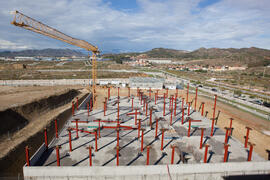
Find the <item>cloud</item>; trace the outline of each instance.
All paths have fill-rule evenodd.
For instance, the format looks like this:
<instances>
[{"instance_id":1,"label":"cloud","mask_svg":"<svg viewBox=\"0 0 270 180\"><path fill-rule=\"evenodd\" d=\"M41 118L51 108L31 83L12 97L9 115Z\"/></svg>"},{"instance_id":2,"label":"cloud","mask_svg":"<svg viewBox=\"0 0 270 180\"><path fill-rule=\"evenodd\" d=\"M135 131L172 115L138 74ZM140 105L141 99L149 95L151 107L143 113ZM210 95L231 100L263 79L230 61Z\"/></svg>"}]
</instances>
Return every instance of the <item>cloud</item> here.
<instances>
[{"instance_id":1,"label":"cloud","mask_svg":"<svg viewBox=\"0 0 270 180\"><path fill-rule=\"evenodd\" d=\"M106 51L116 49L140 51L158 47L164 47L178 49L195 49L201 47L234 47L239 48L243 47L256 46L264 48L270 48L270 42L269 38L264 38L269 34L270 24L269 20L270 16L268 9L270 9L270 2L267 0L260 0L256 1L250 0L221 0L203 7L199 7L200 0L168 0L164 1L160 0L137 0L137 4L136 11L129 11L112 8L111 4L116 2L111 2L99 0L37 0L33 1L29 0L10 0L0 2L0 39L2 39L0 48L4 47L5 42L16 49L16 44L18 47L33 48L67 48L74 48L73 46L33 33L27 31L10 25L12 18L9 12L19 6L19 11L59 30L73 37L83 39L95 45L99 46L101 50Z\"/></svg>"}]
</instances>

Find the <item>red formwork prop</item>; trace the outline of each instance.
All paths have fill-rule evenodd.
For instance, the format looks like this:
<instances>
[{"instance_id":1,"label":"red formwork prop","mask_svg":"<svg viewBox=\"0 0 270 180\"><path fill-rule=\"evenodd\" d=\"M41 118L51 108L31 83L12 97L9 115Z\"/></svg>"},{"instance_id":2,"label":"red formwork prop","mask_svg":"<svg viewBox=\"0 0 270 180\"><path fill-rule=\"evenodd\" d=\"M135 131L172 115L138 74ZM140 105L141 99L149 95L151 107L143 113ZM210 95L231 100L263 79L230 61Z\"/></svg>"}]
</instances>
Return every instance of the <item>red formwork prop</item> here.
<instances>
[{"instance_id":1,"label":"red formwork prop","mask_svg":"<svg viewBox=\"0 0 270 180\"><path fill-rule=\"evenodd\" d=\"M205 148L204 161L204 163L207 163L207 159L208 149L209 145L207 144L206 143Z\"/></svg>"},{"instance_id":2,"label":"red formwork prop","mask_svg":"<svg viewBox=\"0 0 270 180\"><path fill-rule=\"evenodd\" d=\"M214 128L215 117L216 103L217 99L217 95L215 95L215 99L213 111L213 115L211 129L211 136L213 136Z\"/></svg>"},{"instance_id":3,"label":"red formwork prop","mask_svg":"<svg viewBox=\"0 0 270 180\"><path fill-rule=\"evenodd\" d=\"M158 130L158 118L156 118L156 125L155 138L159 137L157 136Z\"/></svg>"},{"instance_id":4,"label":"red formwork prop","mask_svg":"<svg viewBox=\"0 0 270 180\"><path fill-rule=\"evenodd\" d=\"M232 134L232 124L233 118L230 118L230 123L229 127L230 129L229 136L233 135Z\"/></svg>"},{"instance_id":5,"label":"red formwork prop","mask_svg":"<svg viewBox=\"0 0 270 180\"><path fill-rule=\"evenodd\" d=\"M120 96L120 87L118 87L118 99Z\"/></svg>"},{"instance_id":6,"label":"red formwork prop","mask_svg":"<svg viewBox=\"0 0 270 180\"><path fill-rule=\"evenodd\" d=\"M118 146L116 146L116 150L117 156L116 161L116 165L119 166L119 151L120 147Z\"/></svg>"},{"instance_id":7,"label":"red formwork prop","mask_svg":"<svg viewBox=\"0 0 270 180\"><path fill-rule=\"evenodd\" d=\"M201 134L200 145L200 149L202 149L203 142L204 132L205 128L200 128L201 130Z\"/></svg>"},{"instance_id":8,"label":"red formwork prop","mask_svg":"<svg viewBox=\"0 0 270 180\"><path fill-rule=\"evenodd\" d=\"M196 87L195 101L194 109L196 112L197 101L198 87Z\"/></svg>"},{"instance_id":9,"label":"red formwork prop","mask_svg":"<svg viewBox=\"0 0 270 180\"><path fill-rule=\"evenodd\" d=\"M110 87L108 87L108 99L110 99Z\"/></svg>"},{"instance_id":10,"label":"red formwork prop","mask_svg":"<svg viewBox=\"0 0 270 180\"><path fill-rule=\"evenodd\" d=\"M138 139L139 141L141 127L141 119L138 119L139 123L138 121Z\"/></svg>"},{"instance_id":11,"label":"red formwork prop","mask_svg":"<svg viewBox=\"0 0 270 180\"><path fill-rule=\"evenodd\" d=\"M134 101L134 97L132 97L132 110L130 111L133 111Z\"/></svg>"},{"instance_id":12,"label":"red formwork prop","mask_svg":"<svg viewBox=\"0 0 270 180\"><path fill-rule=\"evenodd\" d=\"M202 102L202 105L201 116L205 115L204 114L204 104L206 103Z\"/></svg>"},{"instance_id":13,"label":"red formwork prop","mask_svg":"<svg viewBox=\"0 0 270 180\"><path fill-rule=\"evenodd\" d=\"M130 98L130 87L128 87L128 98Z\"/></svg>"},{"instance_id":14,"label":"red formwork prop","mask_svg":"<svg viewBox=\"0 0 270 180\"><path fill-rule=\"evenodd\" d=\"M59 152L60 146L57 145L55 148L56 152L57 164L57 166L60 166L60 153Z\"/></svg>"},{"instance_id":15,"label":"red formwork prop","mask_svg":"<svg viewBox=\"0 0 270 180\"><path fill-rule=\"evenodd\" d=\"M153 108L151 106L150 111L149 124L150 128L152 128L152 114Z\"/></svg>"},{"instance_id":16,"label":"red formwork prop","mask_svg":"<svg viewBox=\"0 0 270 180\"><path fill-rule=\"evenodd\" d=\"M137 125L137 115L139 114L140 115L142 113L138 112L138 109L136 107L135 112L129 113L127 113L127 116L134 115L135 115L135 125Z\"/></svg>"},{"instance_id":17,"label":"red formwork prop","mask_svg":"<svg viewBox=\"0 0 270 180\"><path fill-rule=\"evenodd\" d=\"M57 119L55 119L55 135L57 139L58 137L58 128Z\"/></svg>"},{"instance_id":18,"label":"red formwork prop","mask_svg":"<svg viewBox=\"0 0 270 180\"><path fill-rule=\"evenodd\" d=\"M147 146L147 158L146 165L149 165L149 161L150 151L150 146Z\"/></svg>"},{"instance_id":19,"label":"red formwork prop","mask_svg":"<svg viewBox=\"0 0 270 180\"><path fill-rule=\"evenodd\" d=\"M174 116L176 116L177 102L177 94L175 94L175 101L174 112Z\"/></svg>"},{"instance_id":20,"label":"red formwork prop","mask_svg":"<svg viewBox=\"0 0 270 180\"><path fill-rule=\"evenodd\" d=\"M173 113L173 109L171 109L170 112L171 112L170 121L170 125L172 125L172 121Z\"/></svg>"},{"instance_id":21,"label":"red formwork prop","mask_svg":"<svg viewBox=\"0 0 270 180\"><path fill-rule=\"evenodd\" d=\"M165 116L165 112L166 100L165 96L166 94L164 92L164 101L163 112L163 116Z\"/></svg>"},{"instance_id":22,"label":"red formwork prop","mask_svg":"<svg viewBox=\"0 0 270 180\"><path fill-rule=\"evenodd\" d=\"M163 129L165 128L161 129L162 133L161 142L161 152L163 149L164 137L165 131L168 129Z\"/></svg>"},{"instance_id":23,"label":"red formwork prop","mask_svg":"<svg viewBox=\"0 0 270 180\"><path fill-rule=\"evenodd\" d=\"M256 145L252 143L249 143L250 149L249 150L248 157L248 161L251 161L252 157L253 149L253 147Z\"/></svg>"},{"instance_id":24,"label":"red formwork prop","mask_svg":"<svg viewBox=\"0 0 270 180\"><path fill-rule=\"evenodd\" d=\"M224 158L223 162L227 162L228 156L228 149L230 145L226 143L224 145Z\"/></svg>"},{"instance_id":25,"label":"red formwork prop","mask_svg":"<svg viewBox=\"0 0 270 180\"><path fill-rule=\"evenodd\" d=\"M89 151L89 166L92 166L92 148L94 147L90 146L87 148Z\"/></svg>"},{"instance_id":26,"label":"red formwork prop","mask_svg":"<svg viewBox=\"0 0 270 180\"><path fill-rule=\"evenodd\" d=\"M229 136L229 131L230 133L231 129L227 127L223 128L226 130L225 137L224 144L227 144L228 143L228 139L230 135Z\"/></svg>"},{"instance_id":27,"label":"red formwork prop","mask_svg":"<svg viewBox=\"0 0 270 180\"><path fill-rule=\"evenodd\" d=\"M146 99L146 116L148 116L148 101Z\"/></svg>"},{"instance_id":28,"label":"red formwork prop","mask_svg":"<svg viewBox=\"0 0 270 180\"><path fill-rule=\"evenodd\" d=\"M149 96L151 100L151 87L149 90Z\"/></svg>"},{"instance_id":29,"label":"red formwork prop","mask_svg":"<svg viewBox=\"0 0 270 180\"><path fill-rule=\"evenodd\" d=\"M78 111L79 102L78 101L78 97L76 97L76 108Z\"/></svg>"},{"instance_id":30,"label":"red formwork prop","mask_svg":"<svg viewBox=\"0 0 270 180\"><path fill-rule=\"evenodd\" d=\"M72 140L71 129L69 127L67 130L69 134L69 149L71 153L72 151Z\"/></svg>"},{"instance_id":31,"label":"red formwork prop","mask_svg":"<svg viewBox=\"0 0 270 180\"><path fill-rule=\"evenodd\" d=\"M46 148L47 150L48 148L48 143L47 132L47 128L44 128L44 141Z\"/></svg>"},{"instance_id":32,"label":"red formwork prop","mask_svg":"<svg viewBox=\"0 0 270 180\"><path fill-rule=\"evenodd\" d=\"M26 165L29 166L30 166L29 152L29 148L27 145L25 148L26 161Z\"/></svg>"},{"instance_id":33,"label":"red formwork prop","mask_svg":"<svg viewBox=\"0 0 270 180\"><path fill-rule=\"evenodd\" d=\"M188 116L190 116L190 107L191 103L189 101L188 103Z\"/></svg>"},{"instance_id":34,"label":"red formwork prop","mask_svg":"<svg viewBox=\"0 0 270 180\"><path fill-rule=\"evenodd\" d=\"M183 126L184 122L184 98L182 98L182 120L181 121Z\"/></svg>"},{"instance_id":35,"label":"red formwork prop","mask_svg":"<svg viewBox=\"0 0 270 180\"><path fill-rule=\"evenodd\" d=\"M252 128L248 127L246 127L247 131L246 130L245 143L245 148L247 148L249 137L249 133L251 129L252 131Z\"/></svg>"},{"instance_id":36,"label":"red formwork prop","mask_svg":"<svg viewBox=\"0 0 270 180\"><path fill-rule=\"evenodd\" d=\"M171 159L171 164L174 164L174 157L175 147L177 146L173 145L171 146L172 150Z\"/></svg>"},{"instance_id":37,"label":"red formwork prop","mask_svg":"<svg viewBox=\"0 0 270 180\"><path fill-rule=\"evenodd\" d=\"M143 152L144 148L143 144L144 136L144 129L141 129L142 134L141 135L141 152Z\"/></svg>"},{"instance_id":38,"label":"red formwork prop","mask_svg":"<svg viewBox=\"0 0 270 180\"><path fill-rule=\"evenodd\" d=\"M119 119L119 111L120 111L119 107L120 99L119 101L120 98L118 96L117 105L117 119Z\"/></svg>"},{"instance_id":39,"label":"red formwork prop","mask_svg":"<svg viewBox=\"0 0 270 180\"><path fill-rule=\"evenodd\" d=\"M75 115L74 110L74 101L72 101L72 116L74 116Z\"/></svg>"},{"instance_id":40,"label":"red formwork prop","mask_svg":"<svg viewBox=\"0 0 270 180\"><path fill-rule=\"evenodd\" d=\"M89 118L90 113L89 115L89 103L87 101L87 115Z\"/></svg>"},{"instance_id":41,"label":"red formwork prop","mask_svg":"<svg viewBox=\"0 0 270 180\"><path fill-rule=\"evenodd\" d=\"M188 102L189 92L189 83L187 83L187 89L186 98L186 102Z\"/></svg>"}]
</instances>

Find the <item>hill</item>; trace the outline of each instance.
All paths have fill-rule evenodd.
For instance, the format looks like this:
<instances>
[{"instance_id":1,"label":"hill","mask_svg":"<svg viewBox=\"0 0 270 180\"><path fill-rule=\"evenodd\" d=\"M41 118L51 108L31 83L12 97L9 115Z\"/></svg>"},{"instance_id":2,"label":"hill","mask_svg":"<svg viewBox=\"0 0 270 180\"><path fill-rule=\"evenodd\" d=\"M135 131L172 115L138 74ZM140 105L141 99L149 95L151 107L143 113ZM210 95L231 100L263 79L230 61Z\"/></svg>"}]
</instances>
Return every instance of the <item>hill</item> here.
<instances>
[{"instance_id":1,"label":"hill","mask_svg":"<svg viewBox=\"0 0 270 180\"><path fill-rule=\"evenodd\" d=\"M213 63L218 62L218 64L224 64L230 65L232 64L247 65L251 67L261 66L265 66L270 64L270 50L257 48L255 46L250 48L243 48L239 49L231 48L226 49L216 48L200 48L191 52L180 50L161 48L155 48L149 51L141 53L130 53L114 54L110 54L109 57L113 59L125 56L137 56L143 54L150 58L172 58L176 60L187 60L185 61L194 60L203 60L208 61ZM107 54L105 57L109 55Z\"/></svg>"},{"instance_id":2,"label":"hill","mask_svg":"<svg viewBox=\"0 0 270 180\"><path fill-rule=\"evenodd\" d=\"M60 57L65 56L86 56L82 52L74 50L68 49L44 49L40 50L30 49L31 50L13 51L6 51L0 52L0 56L8 57L23 56L27 57L40 56Z\"/></svg>"}]
</instances>

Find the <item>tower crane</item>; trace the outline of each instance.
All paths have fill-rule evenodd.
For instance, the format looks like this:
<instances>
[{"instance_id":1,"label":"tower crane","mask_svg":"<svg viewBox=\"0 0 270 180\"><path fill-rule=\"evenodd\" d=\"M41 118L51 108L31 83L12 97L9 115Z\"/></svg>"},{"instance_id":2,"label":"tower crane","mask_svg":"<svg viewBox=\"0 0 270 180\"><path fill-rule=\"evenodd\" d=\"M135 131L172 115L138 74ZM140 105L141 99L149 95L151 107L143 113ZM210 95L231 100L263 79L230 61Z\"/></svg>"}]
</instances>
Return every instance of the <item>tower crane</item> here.
<instances>
[{"instance_id":1,"label":"tower crane","mask_svg":"<svg viewBox=\"0 0 270 180\"><path fill-rule=\"evenodd\" d=\"M59 40L87 50L89 52L92 51L92 94L93 106L97 105L96 104L96 86L97 70L96 57L99 53L98 47L91 44L83 40L77 39L67 35L55 29L36 20L23 14L18 11L15 11L14 14L15 15L13 21L10 23L18 27L20 27L40 34ZM88 58L89 57L89 53L88 54Z\"/></svg>"}]
</instances>

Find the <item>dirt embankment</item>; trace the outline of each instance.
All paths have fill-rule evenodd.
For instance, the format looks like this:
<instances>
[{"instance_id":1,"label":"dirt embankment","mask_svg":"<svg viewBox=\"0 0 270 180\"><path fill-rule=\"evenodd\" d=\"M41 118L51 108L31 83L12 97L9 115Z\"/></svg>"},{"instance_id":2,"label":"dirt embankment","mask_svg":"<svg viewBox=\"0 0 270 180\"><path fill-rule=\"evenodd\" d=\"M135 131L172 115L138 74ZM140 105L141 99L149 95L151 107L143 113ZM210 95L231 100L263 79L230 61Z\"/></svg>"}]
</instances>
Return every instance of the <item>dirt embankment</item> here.
<instances>
[{"instance_id":1,"label":"dirt embankment","mask_svg":"<svg viewBox=\"0 0 270 180\"><path fill-rule=\"evenodd\" d=\"M53 137L55 132L54 127L54 119L58 119L58 126L59 130L62 128L66 120L71 114L70 102L77 96L80 102L87 96L88 92L86 89L80 90L71 89L67 91L44 98L16 107L10 108L0 112L0 114L4 115L1 119L1 124L7 124L5 127L1 126L0 129L1 136L0 147L0 176L18 176L19 172L22 176L22 167L25 162L25 156L24 147L29 144L30 148L30 156L38 149L43 142L44 138L43 129L46 127L48 131L48 137L49 143Z\"/></svg>"}]
</instances>

